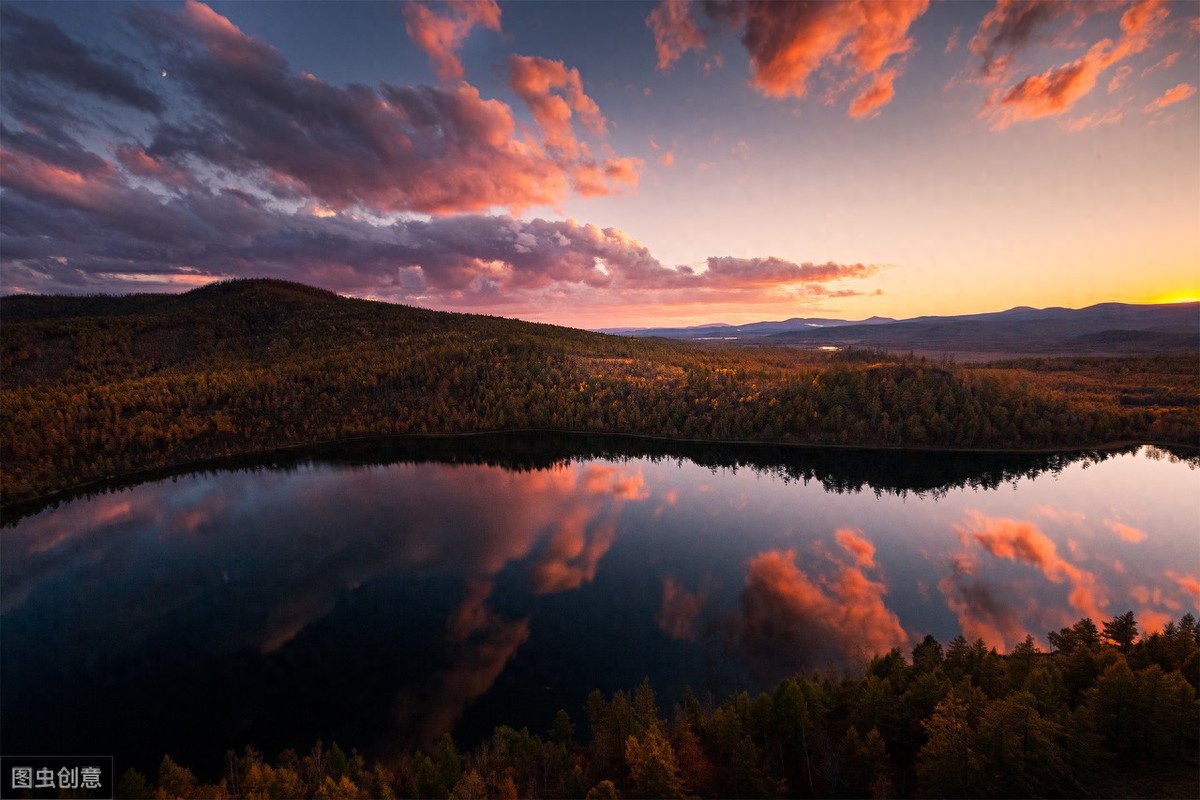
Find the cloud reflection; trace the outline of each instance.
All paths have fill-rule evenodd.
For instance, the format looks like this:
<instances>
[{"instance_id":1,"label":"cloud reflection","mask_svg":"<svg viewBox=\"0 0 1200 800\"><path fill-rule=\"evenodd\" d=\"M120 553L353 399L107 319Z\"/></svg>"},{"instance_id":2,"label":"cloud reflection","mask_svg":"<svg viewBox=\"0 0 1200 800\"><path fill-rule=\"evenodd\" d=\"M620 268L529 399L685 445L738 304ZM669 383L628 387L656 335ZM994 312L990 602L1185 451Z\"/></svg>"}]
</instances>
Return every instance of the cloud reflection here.
<instances>
[{"instance_id":1,"label":"cloud reflection","mask_svg":"<svg viewBox=\"0 0 1200 800\"><path fill-rule=\"evenodd\" d=\"M287 473L268 473L250 482L237 472L167 481L79 502L32 517L5 535L2 602L6 615L67 578L91 601L81 626L96 631L97 640L119 642L134 628L149 636L170 633L171 618L194 618L199 601L212 607L211 623L183 632L208 654L250 649L264 655L283 651L315 622L326 617L348 592L372 581L411 574L440 575L465 581L464 597L445 624L446 664L426 680L418 701L399 704L418 716L405 727L426 743L452 727L467 705L486 692L530 633L528 619L506 619L489 604L495 579L501 571L535 595L576 589L594 578L600 561L615 540L617 517L625 503L649 497L640 469L592 462L524 472L477 466L430 465L330 470L306 467ZM221 527L205 522L219 513ZM129 577L123 589L114 576ZM130 603L129 588L140 598ZM199 595L185 587L204 587Z\"/></svg>"},{"instance_id":2,"label":"cloud reflection","mask_svg":"<svg viewBox=\"0 0 1200 800\"><path fill-rule=\"evenodd\" d=\"M910 638L883 599L888 590L884 583L868 579L861 568L873 552L867 553L861 545L871 546L849 531L841 531L838 539L859 564L851 567L830 554L819 558L827 563L806 564L811 573L800 568L795 550L772 550L761 552L746 562L746 583L741 596L741 609L738 624L739 643L751 660L768 673L785 674L833 663L863 663L875 653L887 652L893 647L906 645Z\"/></svg>"}]
</instances>

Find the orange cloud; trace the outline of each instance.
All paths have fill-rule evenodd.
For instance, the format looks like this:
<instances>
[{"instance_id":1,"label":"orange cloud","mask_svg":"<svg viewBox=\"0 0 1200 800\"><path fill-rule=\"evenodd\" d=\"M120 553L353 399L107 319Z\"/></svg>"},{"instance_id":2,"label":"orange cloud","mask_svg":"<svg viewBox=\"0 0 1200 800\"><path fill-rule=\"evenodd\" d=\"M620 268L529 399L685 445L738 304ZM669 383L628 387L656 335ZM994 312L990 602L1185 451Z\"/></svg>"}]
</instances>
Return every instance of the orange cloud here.
<instances>
[{"instance_id":1,"label":"orange cloud","mask_svg":"<svg viewBox=\"0 0 1200 800\"><path fill-rule=\"evenodd\" d=\"M1143 608L1138 611L1137 618L1140 629L1147 634L1161 631L1165 625L1173 619L1170 614L1146 608Z\"/></svg>"},{"instance_id":2,"label":"orange cloud","mask_svg":"<svg viewBox=\"0 0 1200 800\"><path fill-rule=\"evenodd\" d=\"M998 101L990 101L980 115L992 117L991 130L1001 130L1018 121L1036 119L1044 116L1060 114L1070 109L1075 102L1093 89L1099 75L1105 67L1105 52L1111 44L1107 39L1092 47L1086 55L1070 64L1049 70L1042 74L1029 76L1000 95Z\"/></svg>"},{"instance_id":3,"label":"orange cloud","mask_svg":"<svg viewBox=\"0 0 1200 800\"><path fill-rule=\"evenodd\" d=\"M1137 543L1146 540L1146 533L1140 529L1125 524L1114 520L1106 519L1105 525L1119 535L1121 539L1133 543Z\"/></svg>"},{"instance_id":4,"label":"orange cloud","mask_svg":"<svg viewBox=\"0 0 1200 800\"><path fill-rule=\"evenodd\" d=\"M1176 86L1166 91L1164 94L1145 106L1144 113L1153 113L1167 106L1184 100L1196 94L1197 88L1186 83L1181 83Z\"/></svg>"},{"instance_id":5,"label":"orange cloud","mask_svg":"<svg viewBox=\"0 0 1200 800\"><path fill-rule=\"evenodd\" d=\"M891 101L895 94L893 83L897 73L893 68L876 75L871 85L851 101L848 113L852 118L864 118L878 113L877 109Z\"/></svg>"},{"instance_id":6,"label":"orange cloud","mask_svg":"<svg viewBox=\"0 0 1200 800\"><path fill-rule=\"evenodd\" d=\"M1108 124L1113 124L1119 121L1123 118L1123 113L1115 109L1112 109L1102 114L1097 112L1070 122L1066 127L1070 132L1077 132L1094 128Z\"/></svg>"},{"instance_id":7,"label":"orange cloud","mask_svg":"<svg viewBox=\"0 0 1200 800\"><path fill-rule=\"evenodd\" d=\"M860 536L862 530L840 529L835 532L836 541L844 549L853 556L859 566L870 568L875 566L873 557L875 552L875 546Z\"/></svg>"},{"instance_id":8,"label":"orange cloud","mask_svg":"<svg viewBox=\"0 0 1200 800\"><path fill-rule=\"evenodd\" d=\"M736 7L744 14L745 28L742 40L750 55L753 72L752 84L766 96L805 98L809 76L825 63L831 66L849 65L853 82L870 75L875 79L876 93L884 92L877 75L891 57L905 55L914 43L907 35L909 27L928 7L927 0L884 3L849 0L815 4L755 2Z\"/></svg>"},{"instance_id":9,"label":"orange cloud","mask_svg":"<svg viewBox=\"0 0 1200 800\"><path fill-rule=\"evenodd\" d=\"M807 3L754 0L745 3L704 4L705 13L719 25L741 31L741 40L751 59L751 85L767 97L807 97L809 77L823 68L844 73L834 80L828 97L835 98L850 86L866 81L868 85L851 101L850 116L868 117L894 97L893 83L899 72L899 66L885 67L893 59L902 59L912 50L913 40L907 35L911 24L928 9L928 0L896 0L884 3L865 0ZM686 50L704 48L705 36L698 27L690 5L674 0L663 0L646 21L654 31L661 69L669 68Z\"/></svg>"},{"instance_id":10,"label":"orange cloud","mask_svg":"<svg viewBox=\"0 0 1200 800\"><path fill-rule=\"evenodd\" d=\"M1166 0L1142 0L1129 8L1122 16L1120 24L1123 35L1105 63L1106 67L1131 55L1141 52L1149 47L1165 33L1167 18L1170 12Z\"/></svg>"},{"instance_id":11,"label":"orange cloud","mask_svg":"<svg viewBox=\"0 0 1200 800\"><path fill-rule=\"evenodd\" d=\"M896 617L884 604L885 584L868 579L858 567L839 567L831 577L810 577L797 566L795 552L774 550L760 553L746 563L747 579L741 596L740 643L752 659L767 669L786 673L831 662L855 662L906 643L909 638Z\"/></svg>"},{"instance_id":12,"label":"orange cloud","mask_svg":"<svg viewBox=\"0 0 1200 800\"><path fill-rule=\"evenodd\" d=\"M704 49L706 45L706 38L699 28L692 12L692 7L688 0L664 0L661 4L654 9L646 19L646 25L651 28L654 34L659 70L667 70L687 51L693 49Z\"/></svg>"},{"instance_id":13,"label":"orange cloud","mask_svg":"<svg viewBox=\"0 0 1200 800\"><path fill-rule=\"evenodd\" d=\"M696 637L696 621L706 601L705 594L691 592L669 575L664 582L662 606L655 620L662 630L672 637L677 639L692 640Z\"/></svg>"},{"instance_id":14,"label":"orange cloud","mask_svg":"<svg viewBox=\"0 0 1200 800\"><path fill-rule=\"evenodd\" d=\"M1125 65L1121 65L1107 85L1107 92L1111 94L1119 88L1133 71L1132 67Z\"/></svg>"},{"instance_id":15,"label":"orange cloud","mask_svg":"<svg viewBox=\"0 0 1200 800\"><path fill-rule=\"evenodd\" d=\"M1120 22L1121 36L1115 45L1111 39L1105 38L1092 45L1085 55L1071 63L1028 76L1006 89L997 89L989 96L979 116L990 118L992 130L1001 130L1016 122L1065 113L1094 88L1101 73L1114 64L1151 46L1165 31L1165 22L1170 12L1163 0L1142 0L1123 13ZM1000 3L985 19L980 31L972 41L972 50L984 58L982 72L984 82L1002 81L1009 73L1012 54L1031 38L1036 29L1072 11L1076 27L1090 14L1106 10L1104 6L1087 6L1057 2L1019 3L1013 0ZM1118 73L1109 84L1109 92L1115 91L1126 75ZM1007 47L1009 52L997 55L1000 47Z\"/></svg>"},{"instance_id":16,"label":"orange cloud","mask_svg":"<svg viewBox=\"0 0 1200 800\"><path fill-rule=\"evenodd\" d=\"M1191 595L1198 609L1200 609L1200 579L1190 575L1181 575L1173 571L1166 571L1166 576L1177 583L1181 587Z\"/></svg>"},{"instance_id":17,"label":"orange cloud","mask_svg":"<svg viewBox=\"0 0 1200 800\"><path fill-rule=\"evenodd\" d=\"M508 60L511 88L526 104L543 135L543 145L560 150L568 158L573 158L578 154L579 146L575 138L571 122L573 112L577 113L585 126L601 136L606 132L607 123L594 100L583 92L581 79L577 69L569 69L561 62L538 57L512 56Z\"/></svg>"},{"instance_id":18,"label":"orange cloud","mask_svg":"<svg viewBox=\"0 0 1200 800\"><path fill-rule=\"evenodd\" d=\"M402 8L407 35L429 56L440 81L453 81L462 79L464 70L457 56L463 42L476 24L495 31L500 31L500 10L495 0L451 0L438 8L450 10L450 16L442 16L422 3L408 2Z\"/></svg>"},{"instance_id":19,"label":"orange cloud","mask_svg":"<svg viewBox=\"0 0 1200 800\"><path fill-rule=\"evenodd\" d=\"M1182 52L1177 51L1169 54L1158 62L1151 66L1144 69L1141 74L1142 78L1160 69L1169 69L1177 61Z\"/></svg>"}]
</instances>

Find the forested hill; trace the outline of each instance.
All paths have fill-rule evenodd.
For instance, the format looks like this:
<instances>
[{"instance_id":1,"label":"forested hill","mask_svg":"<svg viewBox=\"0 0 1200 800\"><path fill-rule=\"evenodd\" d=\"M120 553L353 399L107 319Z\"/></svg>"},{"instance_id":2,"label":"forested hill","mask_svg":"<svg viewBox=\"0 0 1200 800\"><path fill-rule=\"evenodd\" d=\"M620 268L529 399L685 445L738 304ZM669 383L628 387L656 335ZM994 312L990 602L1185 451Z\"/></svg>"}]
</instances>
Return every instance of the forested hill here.
<instances>
[{"instance_id":1,"label":"forested hill","mask_svg":"<svg viewBox=\"0 0 1200 800\"><path fill-rule=\"evenodd\" d=\"M19 296L0 298L2 357L0 404L0 499L5 505L108 477L214 457L365 436L519 430L611 432L675 438L813 444L1019 449L1094 446L1117 441L1198 442L1196 359L1185 357L1067 365L1019 364L1000 369L970 369L870 351L825 354L786 347L729 349L701 344L620 337L478 315L454 314L354 299L292 283L253 279L216 284L184 294L84 298Z\"/></svg>"}]
</instances>

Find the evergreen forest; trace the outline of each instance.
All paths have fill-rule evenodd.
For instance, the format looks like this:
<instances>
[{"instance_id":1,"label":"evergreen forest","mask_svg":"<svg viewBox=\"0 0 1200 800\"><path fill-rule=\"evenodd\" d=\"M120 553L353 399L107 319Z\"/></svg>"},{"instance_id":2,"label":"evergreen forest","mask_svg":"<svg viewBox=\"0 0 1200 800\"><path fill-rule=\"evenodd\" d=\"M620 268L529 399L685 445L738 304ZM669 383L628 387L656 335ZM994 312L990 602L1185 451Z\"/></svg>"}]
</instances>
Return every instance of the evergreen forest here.
<instances>
[{"instance_id":1,"label":"evergreen forest","mask_svg":"<svg viewBox=\"0 0 1200 800\"><path fill-rule=\"evenodd\" d=\"M1200 778L1197 750L1200 745L1200 632L1192 613L1141 637L1133 611L1097 624L1088 618L1048 635L1053 652L1041 652L1031 635L1007 655L958 635L946 647L928 635L907 655L898 648L873 658L863 676L797 675L755 698L744 692L719 701L687 692L686 700L663 712L648 681L629 692L591 693L578 722L561 709L544 736L504 725L466 751L447 733L429 752L406 752L370 766L358 752L319 742L303 757L290 749L269 760L251 747L212 758L212 783L199 783L194 772L164 755L155 776L127 768L117 787L118 798L496 798L875 797L1194 797Z\"/></svg>"},{"instance_id":2,"label":"evergreen forest","mask_svg":"<svg viewBox=\"0 0 1200 800\"><path fill-rule=\"evenodd\" d=\"M603 433L687 440L803 445L1025 451L1102 447L1131 442L1192 446L1200 444L1200 365L1191 355L1030 359L971 366L863 349L832 353L787 347L734 347L668 340L628 338L485 316L448 313L349 298L298 284L269 280L240 280L215 284L180 295L11 296L0 299L3 326L0 397L0 504L7 506L121 476L237 455L375 437L515 431Z\"/></svg>"}]
</instances>

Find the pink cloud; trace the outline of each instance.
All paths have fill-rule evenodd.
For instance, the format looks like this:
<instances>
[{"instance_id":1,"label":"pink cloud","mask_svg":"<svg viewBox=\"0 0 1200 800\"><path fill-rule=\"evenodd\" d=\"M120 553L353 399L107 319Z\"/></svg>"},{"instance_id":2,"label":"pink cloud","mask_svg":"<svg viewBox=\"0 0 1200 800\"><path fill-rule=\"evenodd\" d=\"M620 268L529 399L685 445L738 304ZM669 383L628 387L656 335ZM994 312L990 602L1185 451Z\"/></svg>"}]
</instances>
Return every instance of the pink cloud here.
<instances>
[{"instance_id":1,"label":"pink cloud","mask_svg":"<svg viewBox=\"0 0 1200 800\"><path fill-rule=\"evenodd\" d=\"M1186 83L1181 83L1168 90L1162 95L1144 107L1144 113L1153 113L1167 106L1183 101L1195 95L1197 91L1196 87Z\"/></svg>"},{"instance_id":2,"label":"pink cloud","mask_svg":"<svg viewBox=\"0 0 1200 800\"><path fill-rule=\"evenodd\" d=\"M462 79L464 71L457 55L465 39L476 25L500 32L500 10L495 0L450 0L438 8L448 10L450 16L442 16L423 3L407 2L402 9L406 24L406 31L411 39L428 54L440 81L453 81Z\"/></svg>"}]
</instances>

